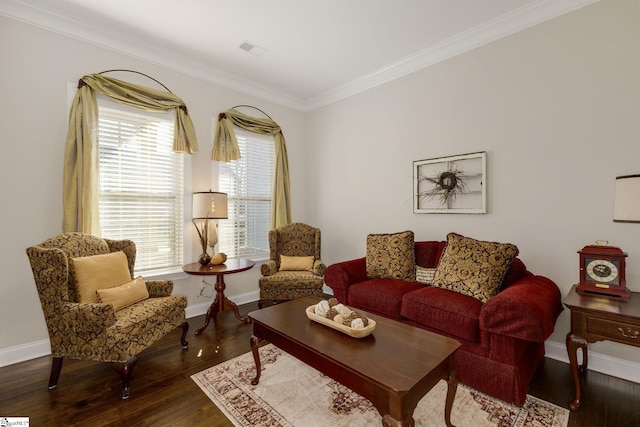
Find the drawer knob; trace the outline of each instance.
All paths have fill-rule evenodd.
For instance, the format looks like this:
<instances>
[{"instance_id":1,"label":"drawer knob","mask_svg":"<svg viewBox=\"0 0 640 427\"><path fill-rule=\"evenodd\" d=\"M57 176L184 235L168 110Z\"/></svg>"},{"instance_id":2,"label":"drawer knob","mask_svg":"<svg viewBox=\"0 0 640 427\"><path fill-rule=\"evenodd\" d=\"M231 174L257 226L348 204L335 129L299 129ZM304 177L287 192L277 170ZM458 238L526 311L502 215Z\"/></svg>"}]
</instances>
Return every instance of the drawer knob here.
<instances>
[{"instance_id":1,"label":"drawer knob","mask_svg":"<svg viewBox=\"0 0 640 427\"><path fill-rule=\"evenodd\" d=\"M640 331L636 330L637 331L632 332L631 328L627 328L627 331L623 330L622 328L618 328L618 329L625 338L635 339L639 337L637 336L640 336Z\"/></svg>"}]
</instances>

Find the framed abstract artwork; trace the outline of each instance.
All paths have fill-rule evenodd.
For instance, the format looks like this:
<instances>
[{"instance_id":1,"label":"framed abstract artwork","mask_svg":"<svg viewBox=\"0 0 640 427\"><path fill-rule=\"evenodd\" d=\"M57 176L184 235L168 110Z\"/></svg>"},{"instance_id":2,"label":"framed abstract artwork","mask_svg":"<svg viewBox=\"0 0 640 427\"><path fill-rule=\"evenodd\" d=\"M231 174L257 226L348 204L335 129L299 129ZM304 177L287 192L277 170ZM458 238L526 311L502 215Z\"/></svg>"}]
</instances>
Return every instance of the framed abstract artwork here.
<instances>
[{"instance_id":1,"label":"framed abstract artwork","mask_svg":"<svg viewBox=\"0 0 640 427\"><path fill-rule=\"evenodd\" d=\"M414 213L464 213L483 214L487 212L486 203L486 151L467 154L414 161L413 165L414 187Z\"/></svg>"}]
</instances>

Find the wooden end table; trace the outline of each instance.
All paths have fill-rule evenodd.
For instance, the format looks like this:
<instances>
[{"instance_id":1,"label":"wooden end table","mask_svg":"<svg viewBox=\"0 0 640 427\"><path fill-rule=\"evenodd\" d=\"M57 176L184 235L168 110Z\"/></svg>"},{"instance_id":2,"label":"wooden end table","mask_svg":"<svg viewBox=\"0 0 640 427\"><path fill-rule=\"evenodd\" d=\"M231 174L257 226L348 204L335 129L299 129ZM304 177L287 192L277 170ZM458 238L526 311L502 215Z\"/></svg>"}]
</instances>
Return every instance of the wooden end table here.
<instances>
[{"instance_id":1,"label":"wooden end table","mask_svg":"<svg viewBox=\"0 0 640 427\"><path fill-rule=\"evenodd\" d=\"M224 276L228 274L233 274L251 269L256 263L251 260L240 258L230 258L225 261L225 263L217 265L202 265L198 262L189 264L183 266L183 271L191 275L198 275L205 276L216 275L216 283L215 287L216 293L216 297L210 306L207 311L204 325L195 332L196 336L201 334L209 324L212 317L215 317L217 313L228 310L232 311L237 319L246 324L250 323L251 319L241 317L239 313L238 306L227 298L224 293L226 286L224 280Z\"/></svg>"},{"instance_id":2,"label":"wooden end table","mask_svg":"<svg viewBox=\"0 0 640 427\"><path fill-rule=\"evenodd\" d=\"M251 339L251 346L256 366L256 375L251 384L258 385L261 374L261 365L258 348L262 342L267 341L342 384L371 401L381 415L383 426L400 427L414 427L413 412L421 398L436 384L443 379L447 382L448 388L445 402L444 415L446 425L451 427L451 411L458 383L452 357L461 344L457 341L428 331L386 318L375 316L376 328L371 335L360 339L354 338L308 319L304 309L319 302L319 298L305 297L248 313L253 322L253 335Z\"/></svg>"},{"instance_id":3,"label":"wooden end table","mask_svg":"<svg viewBox=\"0 0 640 427\"><path fill-rule=\"evenodd\" d=\"M568 403L571 410L577 410L581 403L581 386L580 377L586 373L588 361L587 348L588 343L607 340L630 345L640 347L640 293L632 292L631 299L624 299L597 295L577 294L575 284L563 302L571 312L571 329L566 338L566 346L571 367L575 388L575 398ZM582 363L578 365L577 354L578 349L582 349Z\"/></svg>"}]
</instances>

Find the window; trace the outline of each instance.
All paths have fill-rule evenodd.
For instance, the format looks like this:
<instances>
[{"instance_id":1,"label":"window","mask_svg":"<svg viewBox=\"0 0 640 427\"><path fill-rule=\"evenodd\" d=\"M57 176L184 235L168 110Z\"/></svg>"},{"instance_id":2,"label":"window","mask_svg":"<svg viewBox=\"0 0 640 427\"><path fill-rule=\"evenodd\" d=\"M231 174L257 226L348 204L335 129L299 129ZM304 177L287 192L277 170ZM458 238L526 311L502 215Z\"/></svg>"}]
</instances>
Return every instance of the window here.
<instances>
[{"instance_id":1,"label":"window","mask_svg":"<svg viewBox=\"0 0 640 427\"><path fill-rule=\"evenodd\" d=\"M228 193L228 219L218 221L219 237L219 251L225 253L230 257L242 257L256 260L269 258L269 250L268 235L270 228L271 202L272 193L274 162L274 140L272 136L266 136L235 129L238 144L241 154L241 159L229 162L219 162L219 191Z\"/></svg>"},{"instance_id":2,"label":"window","mask_svg":"<svg viewBox=\"0 0 640 427\"><path fill-rule=\"evenodd\" d=\"M170 270L183 264L183 154L173 152L173 134L174 124L170 114L141 112L137 110L113 108L101 104L99 108L98 138L99 142L99 191L100 225L102 237L113 239L129 239L137 243L136 272L155 270Z\"/></svg>"}]
</instances>

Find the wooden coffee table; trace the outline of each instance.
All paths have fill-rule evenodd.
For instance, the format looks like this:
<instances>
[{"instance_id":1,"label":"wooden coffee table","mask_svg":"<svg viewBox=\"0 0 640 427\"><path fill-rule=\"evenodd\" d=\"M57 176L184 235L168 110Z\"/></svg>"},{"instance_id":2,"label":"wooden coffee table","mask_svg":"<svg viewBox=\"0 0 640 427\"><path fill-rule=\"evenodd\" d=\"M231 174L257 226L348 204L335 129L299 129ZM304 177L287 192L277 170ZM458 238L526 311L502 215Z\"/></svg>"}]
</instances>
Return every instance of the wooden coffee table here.
<instances>
[{"instance_id":1,"label":"wooden coffee table","mask_svg":"<svg viewBox=\"0 0 640 427\"><path fill-rule=\"evenodd\" d=\"M432 333L422 329L377 316L371 316L377 323L376 328L370 336L358 339L308 319L304 309L318 302L318 298L306 297L248 313L253 322L253 333L251 344L257 373L251 384L258 384L262 372L258 348L263 341L268 341L307 364L371 401L381 415L383 426L414 426L413 413L420 399L443 378L448 384L444 415L447 426L451 426L450 417L458 381L453 365L453 355L460 345L458 341Z\"/></svg>"}]
</instances>

